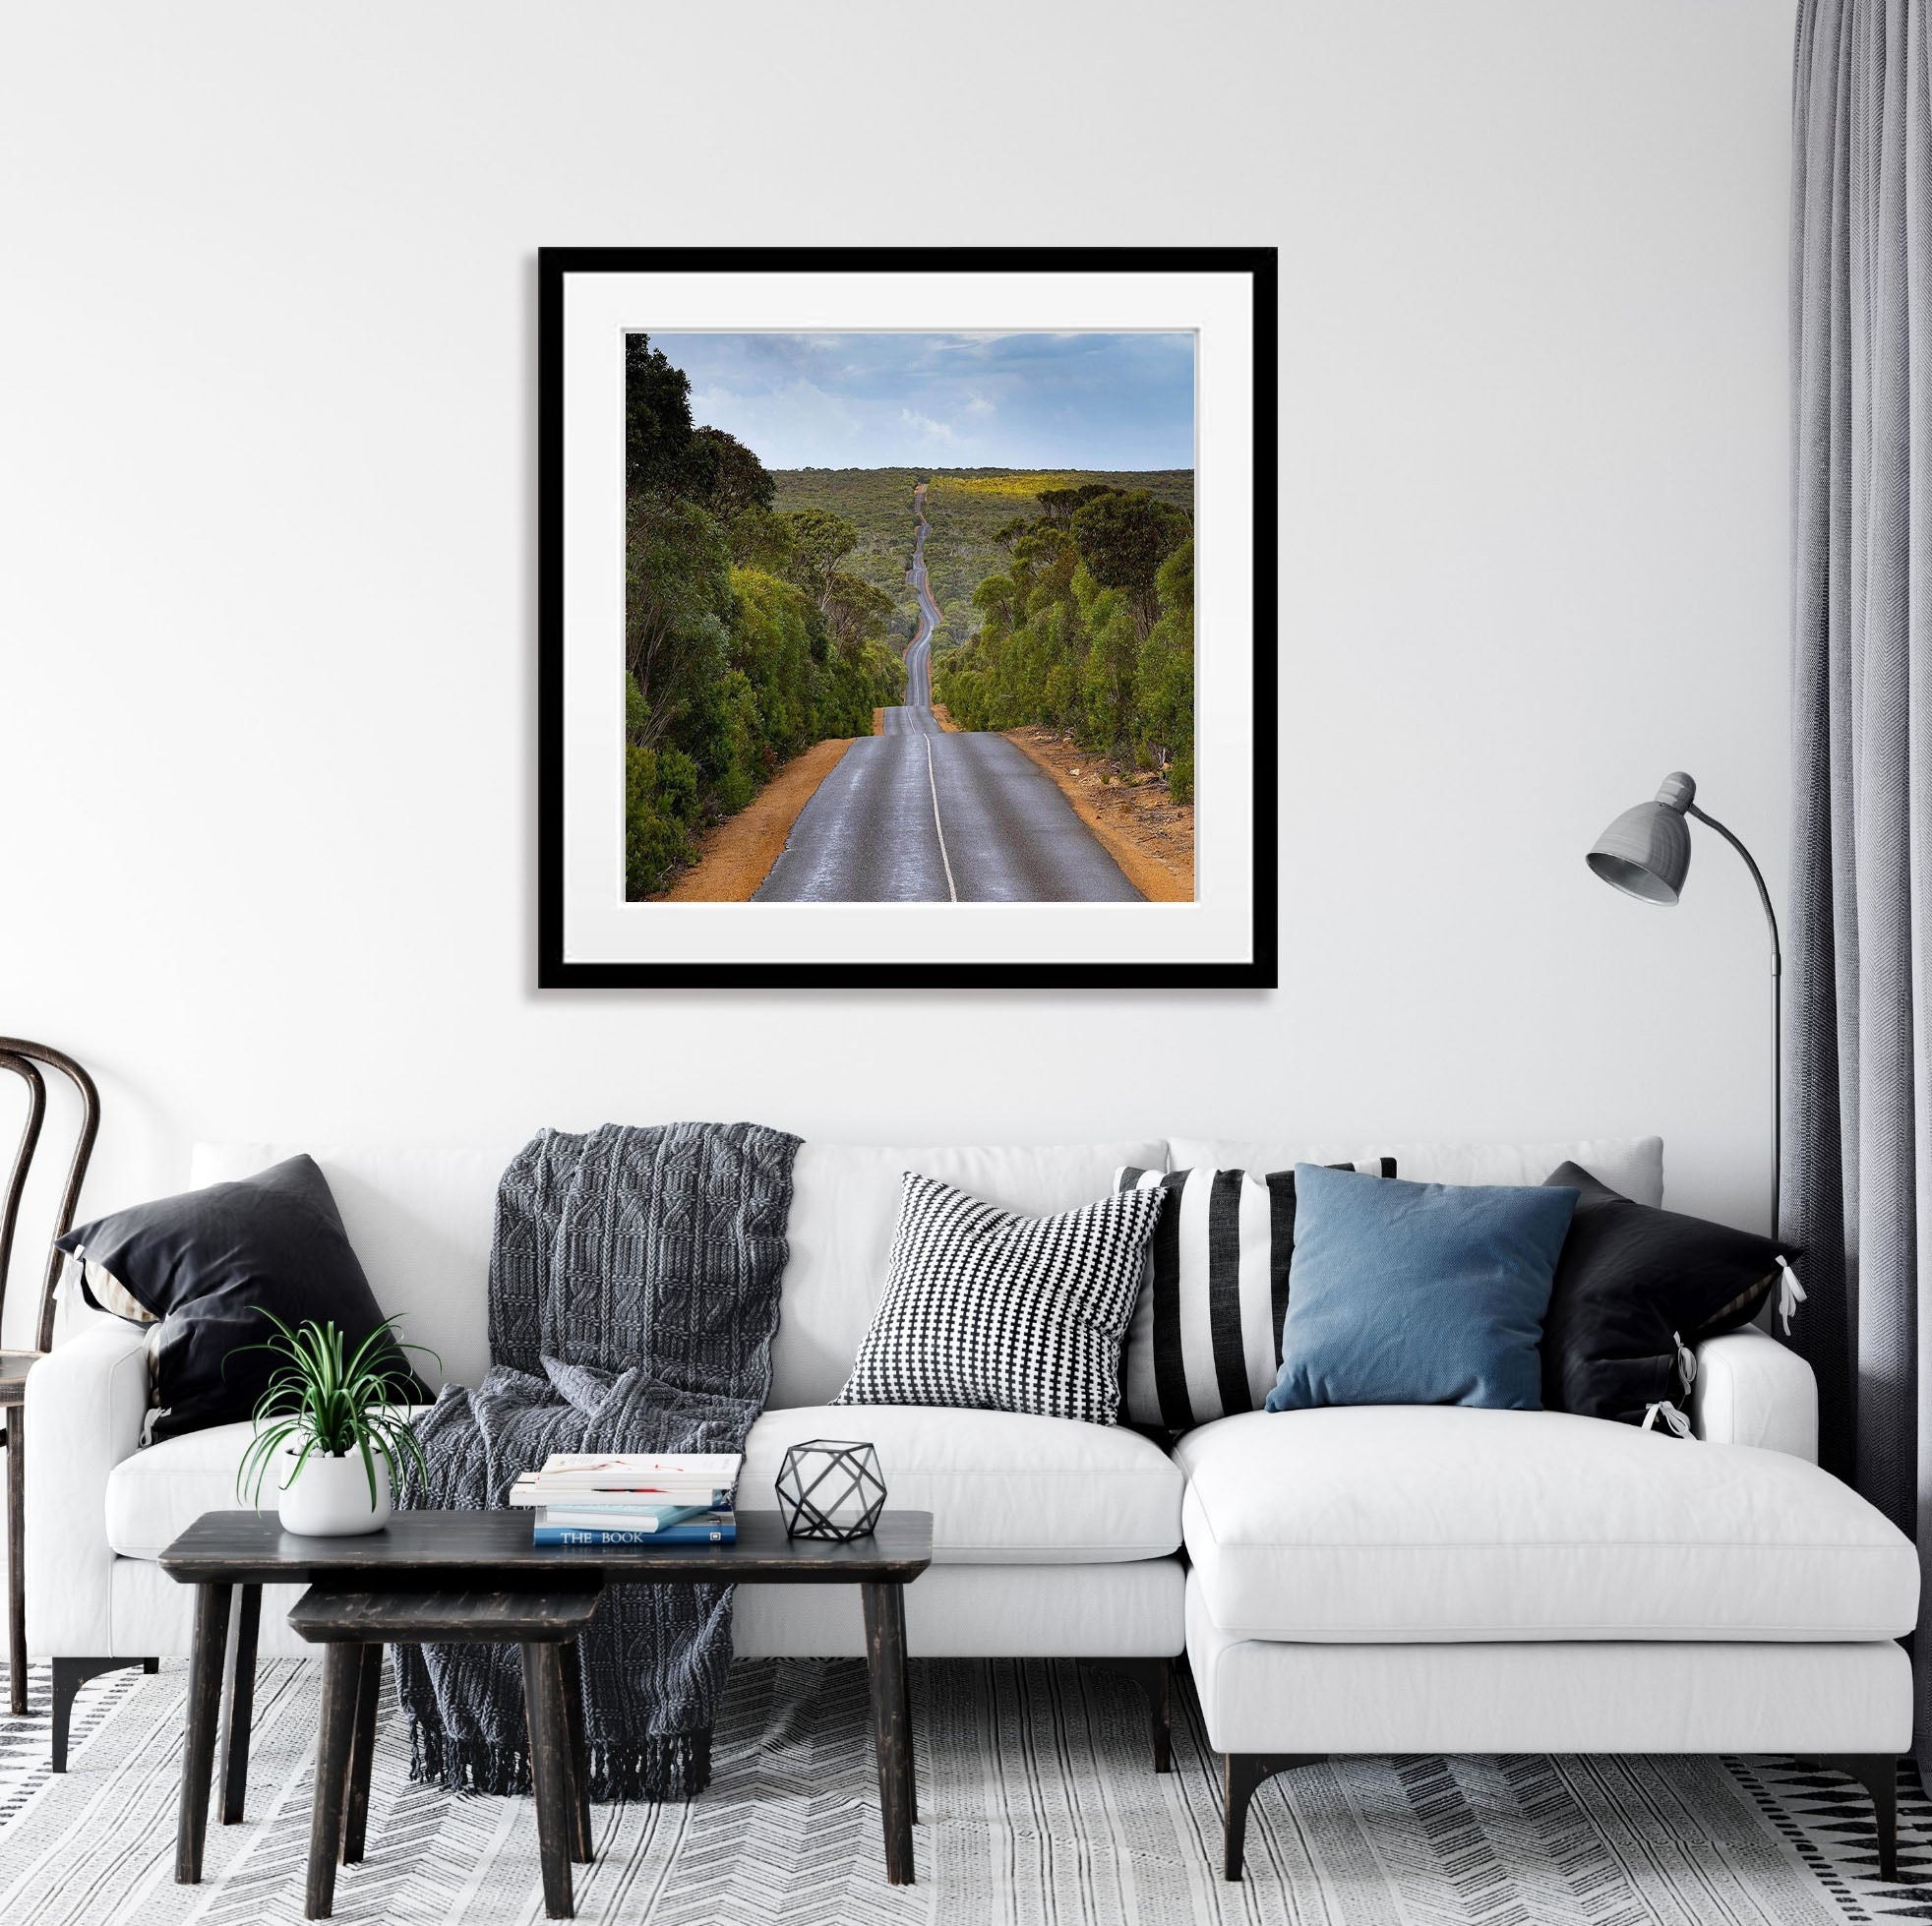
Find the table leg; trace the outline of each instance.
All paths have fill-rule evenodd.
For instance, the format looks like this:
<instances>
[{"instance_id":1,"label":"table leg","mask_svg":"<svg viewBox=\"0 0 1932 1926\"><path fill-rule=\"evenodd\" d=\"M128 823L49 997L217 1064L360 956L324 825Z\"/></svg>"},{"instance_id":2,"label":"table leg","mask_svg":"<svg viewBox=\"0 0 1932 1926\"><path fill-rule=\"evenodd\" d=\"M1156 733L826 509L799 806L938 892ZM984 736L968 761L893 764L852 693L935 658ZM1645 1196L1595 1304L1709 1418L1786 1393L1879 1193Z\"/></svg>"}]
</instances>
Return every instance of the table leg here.
<instances>
[{"instance_id":1,"label":"table leg","mask_svg":"<svg viewBox=\"0 0 1932 1926\"><path fill-rule=\"evenodd\" d=\"M24 1481L24 1410L14 1405L6 1413L8 1593L7 1600L11 1713L16 1715L25 1715L29 1708L25 1610Z\"/></svg>"},{"instance_id":2,"label":"table leg","mask_svg":"<svg viewBox=\"0 0 1932 1926\"><path fill-rule=\"evenodd\" d=\"M379 1643L362 1646L346 1798L341 1858L344 1864L359 1863L363 1860L378 1708L381 1690L384 1647Z\"/></svg>"},{"instance_id":3,"label":"table leg","mask_svg":"<svg viewBox=\"0 0 1932 1926\"><path fill-rule=\"evenodd\" d=\"M236 1588L239 1598L226 1717L222 1741L220 1824L237 1825L243 1821L247 1776L261 1607L261 1586L245 1584Z\"/></svg>"},{"instance_id":4,"label":"table leg","mask_svg":"<svg viewBox=\"0 0 1932 1926\"><path fill-rule=\"evenodd\" d=\"M187 1715L177 1835L176 1883L200 1883L220 1703L231 1589L223 1582L197 1585L187 1702Z\"/></svg>"},{"instance_id":5,"label":"table leg","mask_svg":"<svg viewBox=\"0 0 1932 1926\"><path fill-rule=\"evenodd\" d=\"M574 1917L572 1861L574 1825L568 1724L564 1703L562 1655L557 1642L522 1644L521 1652L546 1914L553 1919Z\"/></svg>"},{"instance_id":6,"label":"table leg","mask_svg":"<svg viewBox=\"0 0 1932 1926\"><path fill-rule=\"evenodd\" d=\"M916 1761L913 1734L913 1708L910 1687L909 1655L902 1629L901 1641L902 1697L906 1710L907 1735L905 1783L910 1824L916 1826L919 1820L916 1784ZM903 1614L904 1587L897 1588L901 1614Z\"/></svg>"},{"instance_id":7,"label":"table leg","mask_svg":"<svg viewBox=\"0 0 1932 1926\"><path fill-rule=\"evenodd\" d=\"M575 1639L565 1641L561 1648L563 1689L568 1731L573 1793L574 1858L580 1863L589 1863L593 1856L588 1781L589 1773L579 1652Z\"/></svg>"},{"instance_id":8,"label":"table leg","mask_svg":"<svg viewBox=\"0 0 1932 1926\"><path fill-rule=\"evenodd\" d=\"M912 1749L906 1684L903 1585L875 1581L862 1584L869 1677L880 1788L888 1882L895 1885L914 1884Z\"/></svg>"},{"instance_id":9,"label":"table leg","mask_svg":"<svg viewBox=\"0 0 1932 1926\"><path fill-rule=\"evenodd\" d=\"M330 1917L341 1841L344 1801L362 1665L362 1646L345 1642L326 1645L320 1732L314 1779L310 1847L307 1868L305 1917Z\"/></svg>"}]
</instances>

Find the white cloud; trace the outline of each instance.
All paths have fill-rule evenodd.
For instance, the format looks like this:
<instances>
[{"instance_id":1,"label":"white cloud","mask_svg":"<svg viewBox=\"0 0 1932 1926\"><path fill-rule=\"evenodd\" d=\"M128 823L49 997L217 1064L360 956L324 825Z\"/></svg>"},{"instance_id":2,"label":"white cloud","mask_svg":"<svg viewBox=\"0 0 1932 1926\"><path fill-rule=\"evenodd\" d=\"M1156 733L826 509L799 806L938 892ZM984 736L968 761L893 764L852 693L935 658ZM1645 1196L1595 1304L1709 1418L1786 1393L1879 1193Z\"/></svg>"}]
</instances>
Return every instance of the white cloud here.
<instances>
[{"instance_id":1,"label":"white cloud","mask_svg":"<svg viewBox=\"0 0 1932 1926\"><path fill-rule=\"evenodd\" d=\"M901 408L899 417L903 425L923 435L949 443L955 439L954 432L950 426L908 408Z\"/></svg>"},{"instance_id":2,"label":"white cloud","mask_svg":"<svg viewBox=\"0 0 1932 1926\"><path fill-rule=\"evenodd\" d=\"M969 396L966 405L968 413L983 415L996 413L996 404L984 395L974 393Z\"/></svg>"}]
</instances>

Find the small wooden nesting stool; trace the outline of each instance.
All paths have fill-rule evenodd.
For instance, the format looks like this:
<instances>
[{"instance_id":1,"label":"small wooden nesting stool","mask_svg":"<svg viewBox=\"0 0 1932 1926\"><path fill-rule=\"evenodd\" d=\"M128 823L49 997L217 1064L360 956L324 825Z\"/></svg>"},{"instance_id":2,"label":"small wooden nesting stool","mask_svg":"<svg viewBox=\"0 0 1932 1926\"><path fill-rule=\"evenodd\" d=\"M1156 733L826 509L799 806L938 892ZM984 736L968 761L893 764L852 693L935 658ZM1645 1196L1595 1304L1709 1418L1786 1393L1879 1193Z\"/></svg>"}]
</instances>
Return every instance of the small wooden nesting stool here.
<instances>
[{"instance_id":1,"label":"small wooden nesting stool","mask_svg":"<svg viewBox=\"0 0 1932 1926\"><path fill-rule=\"evenodd\" d=\"M368 1591L317 1584L295 1605L287 1621L302 1639L326 1647L322 1716L307 1874L306 1917L327 1918L332 1912L336 1863L362 1859L383 1647L399 1644L515 1643L520 1646L546 1911L550 1919L574 1918L572 1861L588 1862L591 1856L586 1749L580 1673L574 1640L595 1613L603 1592L600 1573L525 1591Z\"/></svg>"}]
</instances>

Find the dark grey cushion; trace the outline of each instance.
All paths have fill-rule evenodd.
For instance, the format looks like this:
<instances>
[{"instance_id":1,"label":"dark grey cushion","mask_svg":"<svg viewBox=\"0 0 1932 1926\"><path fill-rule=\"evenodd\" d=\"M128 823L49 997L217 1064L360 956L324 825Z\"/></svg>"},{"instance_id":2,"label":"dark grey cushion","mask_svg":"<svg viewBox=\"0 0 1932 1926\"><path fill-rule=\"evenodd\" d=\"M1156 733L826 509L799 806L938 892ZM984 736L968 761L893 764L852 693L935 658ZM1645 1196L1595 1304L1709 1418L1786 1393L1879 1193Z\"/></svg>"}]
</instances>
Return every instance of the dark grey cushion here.
<instances>
[{"instance_id":1,"label":"dark grey cushion","mask_svg":"<svg viewBox=\"0 0 1932 1926\"><path fill-rule=\"evenodd\" d=\"M1556 1271L1541 1343L1543 1399L1546 1409L1640 1424L1652 1404L1681 1404L1688 1389L1678 1352L1749 1321L1762 1306L1777 1281L1779 1257L1795 1260L1798 1248L1732 1228L1638 1204L1607 1187L1575 1163L1565 1163L1546 1179L1547 1184L1577 1190L1578 1198Z\"/></svg>"},{"instance_id":2,"label":"dark grey cushion","mask_svg":"<svg viewBox=\"0 0 1932 1926\"><path fill-rule=\"evenodd\" d=\"M265 1310L290 1324L334 1322L351 1352L383 1323L383 1315L350 1243L326 1179L313 1159L303 1154L248 1178L141 1204L78 1228L59 1240L60 1248L102 1268L146 1310L161 1320L155 1365L157 1413L149 1435L153 1440L248 1417L278 1364L266 1351L241 1350L274 1335Z\"/></svg>"}]
</instances>

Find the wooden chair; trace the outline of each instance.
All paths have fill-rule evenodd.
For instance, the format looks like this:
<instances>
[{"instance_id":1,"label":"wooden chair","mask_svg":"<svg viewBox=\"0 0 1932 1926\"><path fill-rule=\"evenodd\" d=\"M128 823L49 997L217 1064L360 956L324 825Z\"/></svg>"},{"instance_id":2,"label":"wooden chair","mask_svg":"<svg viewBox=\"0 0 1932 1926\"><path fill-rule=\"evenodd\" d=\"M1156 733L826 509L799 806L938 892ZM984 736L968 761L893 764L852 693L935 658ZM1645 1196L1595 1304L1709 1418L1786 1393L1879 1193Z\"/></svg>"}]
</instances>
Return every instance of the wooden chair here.
<instances>
[{"instance_id":1,"label":"wooden chair","mask_svg":"<svg viewBox=\"0 0 1932 1926\"><path fill-rule=\"evenodd\" d=\"M0 1067L20 1078L27 1088L27 1115L0 1209L0 1314L3 1318L12 1249L21 1204L45 1118L46 1093L41 1065L60 1073L72 1084L82 1103L82 1120L55 1217L52 1239L69 1231L98 1129L99 1104L93 1080L78 1062L55 1049L21 1039L0 1037ZM7 1479L8 1646L11 1713L19 1716L28 1711L24 1551L24 1404L28 1371L51 1348L56 1288L63 1259L50 1241L30 1350L0 1350L0 1440L5 1445Z\"/></svg>"}]
</instances>

